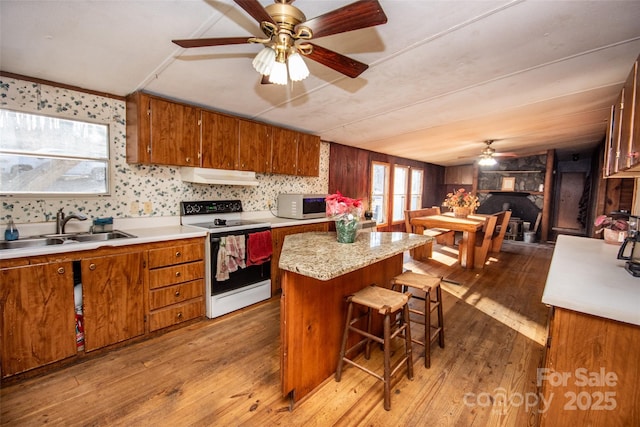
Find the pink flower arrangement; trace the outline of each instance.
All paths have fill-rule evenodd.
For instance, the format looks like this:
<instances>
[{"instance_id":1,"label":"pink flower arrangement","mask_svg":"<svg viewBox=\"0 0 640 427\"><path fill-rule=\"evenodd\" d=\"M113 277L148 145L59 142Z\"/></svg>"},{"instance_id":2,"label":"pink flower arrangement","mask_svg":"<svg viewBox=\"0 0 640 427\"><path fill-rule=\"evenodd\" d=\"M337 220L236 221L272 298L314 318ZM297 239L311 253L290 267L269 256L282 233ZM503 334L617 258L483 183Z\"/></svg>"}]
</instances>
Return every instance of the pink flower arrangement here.
<instances>
[{"instance_id":1,"label":"pink flower arrangement","mask_svg":"<svg viewBox=\"0 0 640 427\"><path fill-rule=\"evenodd\" d=\"M443 206L451 208L458 207L466 207L471 209L473 212L479 205L478 197L470 193L467 193L464 188L460 188L454 193L448 193L444 202L443 201Z\"/></svg>"},{"instance_id":2,"label":"pink flower arrangement","mask_svg":"<svg viewBox=\"0 0 640 427\"><path fill-rule=\"evenodd\" d=\"M624 231L628 230L628 222L623 219L614 219L608 216L604 215L599 215L594 222L594 224L597 228L596 233L600 233L606 228L617 231Z\"/></svg>"},{"instance_id":3,"label":"pink flower arrangement","mask_svg":"<svg viewBox=\"0 0 640 427\"><path fill-rule=\"evenodd\" d=\"M330 195L325 198L326 204L326 211L327 215L335 220L357 220L361 217L363 209L362 203L360 199L354 199L343 196L338 190L336 193Z\"/></svg>"}]
</instances>

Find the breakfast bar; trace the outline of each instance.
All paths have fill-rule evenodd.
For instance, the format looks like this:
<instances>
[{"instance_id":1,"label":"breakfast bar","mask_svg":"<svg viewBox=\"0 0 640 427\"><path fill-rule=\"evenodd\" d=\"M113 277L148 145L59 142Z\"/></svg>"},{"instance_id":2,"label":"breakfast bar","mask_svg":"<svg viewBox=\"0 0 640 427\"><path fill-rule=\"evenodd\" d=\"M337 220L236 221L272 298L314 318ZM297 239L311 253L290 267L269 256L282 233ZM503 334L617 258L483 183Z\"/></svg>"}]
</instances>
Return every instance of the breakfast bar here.
<instances>
[{"instance_id":1,"label":"breakfast bar","mask_svg":"<svg viewBox=\"0 0 640 427\"><path fill-rule=\"evenodd\" d=\"M285 238L278 267L284 270L281 300L281 382L283 396L289 396L292 402L298 401L332 375L336 368L339 352L344 319L345 297L371 284L388 287L391 278L402 272L404 252L430 242L433 238L416 234L371 232L358 234L355 242L351 244L337 243L336 233L317 232L290 235Z\"/></svg>"}]
</instances>

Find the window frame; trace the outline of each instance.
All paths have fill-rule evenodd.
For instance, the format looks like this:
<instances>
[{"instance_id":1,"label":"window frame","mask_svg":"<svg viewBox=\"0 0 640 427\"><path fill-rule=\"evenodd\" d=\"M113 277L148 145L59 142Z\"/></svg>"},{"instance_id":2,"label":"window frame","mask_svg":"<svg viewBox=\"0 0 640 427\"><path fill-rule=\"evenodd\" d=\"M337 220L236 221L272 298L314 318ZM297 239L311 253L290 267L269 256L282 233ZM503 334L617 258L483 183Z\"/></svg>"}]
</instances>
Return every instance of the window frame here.
<instances>
[{"instance_id":1,"label":"window frame","mask_svg":"<svg viewBox=\"0 0 640 427\"><path fill-rule=\"evenodd\" d=\"M72 198L102 197L111 196L112 179L111 172L111 123L97 120L79 119L75 117L68 117L63 115L49 114L44 114L38 112L0 107L0 112L6 111L11 113L22 114L32 117L39 118L45 118L96 126L103 127L105 132L104 147L105 155L85 156L80 156L73 154L59 153L52 153L59 147L55 146L47 146L49 152L45 151L40 151L24 150L0 146L0 155L12 156L16 156L33 159L35 161L38 159L47 159L50 161L72 161L104 163L105 167L104 176L104 191L95 192L73 191L53 191L49 192L16 190L5 190L0 187L0 197L41 198L59 198L61 197Z\"/></svg>"},{"instance_id":2,"label":"window frame","mask_svg":"<svg viewBox=\"0 0 640 427\"><path fill-rule=\"evenodd\" d=\"M415 208L416 210L422 208L422 201L424 190L424 169L420 168L410 168L409 187L409 199L407 207L408 211L413 209L412 204L413 196L416 195L418 200L417 206ZM418 193L413 193L414 175L415 172L420 172L420 177L419 182L420 184Z\"/></svg>"},{"instance_id":3,"label":"window frame","mask_svg":"<svg viewBox=\"0 0 640 427\"><path fill-rule=\"evenodd\" d=\"M411 170L410 166L398 164L393 164L393 192L390 197L391 201L391 225L404 224L404 211L408 208L410 200L410 190ZM396 194L396 170L404 170L406 178L404 184L404 188L403 193ZM400 218L398 219L394 218L393 215L396 210L396 205L395 201L397 195L404 195L404 202L400 208L399 212Z\"/></svg>"},{"instance_id":4,"label":"window frame","mask_svg":"<svg viewBox=\"0 0 640 427\"><path fill-rule=\"evenodd\" d=\"M383 201L381 209L384 221L382 222L376 222L376 227L385 227L389 225L389 199L390 177L391 166L389 163L376 161L371 161L370 184L371 205L370 208L373 212L373 202L375 197L377 196L374 192L374 178L376 166L380 166L384 167L385 174L383 194L381 196ZM374 220L376 219L374 211Z\"/></svg>"}]
</instances>

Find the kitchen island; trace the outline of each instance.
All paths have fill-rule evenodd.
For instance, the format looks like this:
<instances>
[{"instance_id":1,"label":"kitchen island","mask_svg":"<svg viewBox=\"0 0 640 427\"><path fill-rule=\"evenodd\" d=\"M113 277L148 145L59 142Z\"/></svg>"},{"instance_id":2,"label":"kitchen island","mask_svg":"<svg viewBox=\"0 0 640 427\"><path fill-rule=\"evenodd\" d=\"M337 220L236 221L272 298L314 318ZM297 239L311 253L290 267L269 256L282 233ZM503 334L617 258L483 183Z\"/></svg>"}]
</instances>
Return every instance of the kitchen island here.
<instances>
[{"instance_id":1,"label":"kitchen island","mask_svg":"<svg viewBox=\"0 0 640 427\"><path fill-rule=\"evenodd\" d=\"M335 371L339 353L345 313L345 297L371 284L388 287L391 278L402 272L404 252L432 241L432 237L403 233L359 233L354 244L337 243L335 232L314 232L290 235L285 238L279 263L279 267L284 271L281 301L281 383L283 396L288 395L293 403L299 400L332 375Z\"/></svg>"},{"instance_id":2,"label":"kitchen island","mask_svg":"<svg viewBox=\"0 0 640 427\"><path fill-rule=\"evenodd\" d=\"M624 269L625 261L616 259L619 245L610 245L599 239L560 235L557 241L541 302L552 306L544 368L538 372L537 384L541 388L543 399L540 404L540 426L577 425L616 425L623 426L640 425L640 412L637 405L640 400L640 365L637 358L640 353L640 277L634 277Z\"/></svg>"}]
</instances>

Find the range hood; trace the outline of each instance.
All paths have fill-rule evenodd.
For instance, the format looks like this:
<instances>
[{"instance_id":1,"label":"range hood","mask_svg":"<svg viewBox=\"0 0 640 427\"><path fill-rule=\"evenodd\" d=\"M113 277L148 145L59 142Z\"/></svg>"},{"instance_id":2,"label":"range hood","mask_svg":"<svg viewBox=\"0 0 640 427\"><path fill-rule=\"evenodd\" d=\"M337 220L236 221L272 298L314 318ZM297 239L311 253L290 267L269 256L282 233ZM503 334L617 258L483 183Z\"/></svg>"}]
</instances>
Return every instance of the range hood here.
<instances>
[{"instance_id":1,"label":"range hood","mask_svg":"<svg viewBox=\"0 0 640 427\"><path fill-rule=\"evenodd\" d=\"M182 181L204 184L231 185L240 186L257 186L258 183L255 172L249 171L226 170L203 168L185 167L181 167L180 170Z\"/></svg>"}]
</instances>

